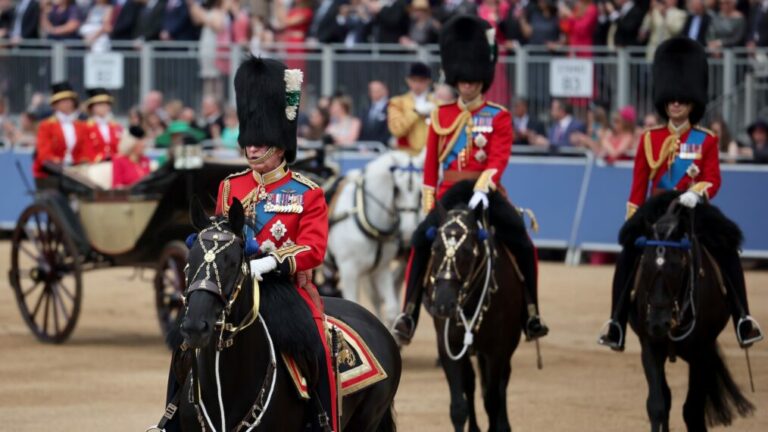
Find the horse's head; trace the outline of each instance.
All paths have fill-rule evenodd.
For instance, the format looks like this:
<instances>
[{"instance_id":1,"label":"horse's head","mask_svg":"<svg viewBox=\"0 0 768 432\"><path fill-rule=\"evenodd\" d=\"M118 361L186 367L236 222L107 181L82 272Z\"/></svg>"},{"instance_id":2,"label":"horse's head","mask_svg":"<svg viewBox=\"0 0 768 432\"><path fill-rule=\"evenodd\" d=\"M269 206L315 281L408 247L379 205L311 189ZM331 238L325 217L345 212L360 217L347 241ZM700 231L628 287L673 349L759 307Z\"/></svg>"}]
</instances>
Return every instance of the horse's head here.
<instances>
[{"instance_id":1,"label":"horse's head","mask_svg":"<svg viewBox=\"0 0 768 432\"><path fill-rule=\"evenodd\" d=\"M653 339L666 338L670 331L674 331L680 325L681 313L680 308L689 280L691 242L679 230L680 218L673 210L659 219L651 228L652 239L643 237L637 240L636 246L644 249L641 260L637 280L636 304L640 321L645 324L645 332Z\"/></svg>"},{"instance_id":2,"label":"horse's head","mask_svg":"<svg viewBox=\"0 0 768 432\"><path fill-rule=\"evenodd\" d=\"M181 325L181 332L186 343L192 348L202 348L208 344L217 323L225 320L245 281L248 271L245 261L245 247L246 241L242 235L245 222L244 210L240 202L235 199L229 210L228 217L207 217L198 200L193 200L190 217L199 234L188 237L189 255L185 271L188 289L185 293L186 310Z\"/></svg>"},{"instance_id":3,"label":"horse's head","mask_svg":"<svg viewBox=\"0 0 768 432\"><path fill-rule=\"evenodd\" d=\"M430 299L428 306L431 315L440 318L450 318L463 307L477 282L483 267L483 261L489 254L487 242L488 234L481 224L481 210L473 211L466 208L453 209L447 212L438 204L437 210L440 215L440 226L436 229L431 229L427 236L434 236L432 251L432 263L430 276Z\"/></svg>"},{"instance_id":4,"label":"horse's head","mask_svg":"<svg viewBox=\"0 0 768 432\"><path fill-rule=\"evenodd\" d=\"M413 157L403 151L393 151L388 155L391 159L389 167L394 188L394 208L399 216L399 230L403 244L410 244L412 236L421 219L420 209L421 195L421 188L423 176L423 157Z\"/></svg>"}]
</instances>

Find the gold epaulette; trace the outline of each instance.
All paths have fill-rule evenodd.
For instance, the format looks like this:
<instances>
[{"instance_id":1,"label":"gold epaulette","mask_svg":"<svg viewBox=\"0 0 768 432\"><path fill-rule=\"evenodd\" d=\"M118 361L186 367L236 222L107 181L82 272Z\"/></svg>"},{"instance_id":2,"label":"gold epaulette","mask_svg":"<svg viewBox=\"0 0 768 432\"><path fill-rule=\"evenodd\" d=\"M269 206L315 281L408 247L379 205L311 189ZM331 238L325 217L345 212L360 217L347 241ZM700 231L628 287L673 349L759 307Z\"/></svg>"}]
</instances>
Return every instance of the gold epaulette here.
<instances>
[{"instance_id":1,"label":"gold epaulette","mask_svg":"<svg viewBox=\"0 0 768 432\"><path fill-rule=\"evenodd\" d=\"M93 126L95 123L96 122L92 119L88 119L86 122L87 125L89 126Z\"/></svg>"},{"instance_id":2,"label":"gold epaulette","mask_svg":"<svg viewBox=\"0 0 768 432\"><path fill-rule=\"evenodd\" d=\"M697 125L692 128L697 129L706 133L712 137L716 137L716 134L711 130L701 126Z\"/></svg>"},{"instance_id":3,"label":"gold epaulette","mask_svg":"<svg viewBox=\"0 0 768 432\"><path fill-rule=\"evenodd\" d=\"M249 167L248 169L228 175L225 179L226 180L244 175L245 175L251 172L251 170Z\"/></svg>"},{"instance_id":4,"label":"gold epaulette","mask_svg":"<svg viewBox=\"0 0 768 432\"><path fill-rule=\"evenodd\" d=\"M53 122L57 122L58 120L55 114L50 116L44 121Z\"/></svg>"},{"instance_id":5,"label":"gold epaulette","mask_svg":"<svg viewBox=\"0 0 768 432\"><path fill-rule=\"evenodd\" d=\"M644 133L646 133L657 130L664 129L668 126L664 125L656 125L654 126L653 126L645 128Z\"/></svg>"},{"instance_id":6,"label":"gold epaulette","mask_svg":"<svg viewBox=\"0 0 768 432\"><path fill-rule=\"evenodd\" d=\"M318 185L314 182L302 174L298 172L294 171L291 171L292 177L295 180L307 186L312 190L319 188L319 185Z\"/></svg>"},{"instance_id":7,"label":"gold epaulette","mask_svg":"<svg viewBox=\"0 0 768 432\"><path fill-rule=\"evenodd\" d=\"M494 107L506 112L508 110L505 106L498 104L494 102L486 101L486 104L490 106Z\"/></svg>"}]
</instances>

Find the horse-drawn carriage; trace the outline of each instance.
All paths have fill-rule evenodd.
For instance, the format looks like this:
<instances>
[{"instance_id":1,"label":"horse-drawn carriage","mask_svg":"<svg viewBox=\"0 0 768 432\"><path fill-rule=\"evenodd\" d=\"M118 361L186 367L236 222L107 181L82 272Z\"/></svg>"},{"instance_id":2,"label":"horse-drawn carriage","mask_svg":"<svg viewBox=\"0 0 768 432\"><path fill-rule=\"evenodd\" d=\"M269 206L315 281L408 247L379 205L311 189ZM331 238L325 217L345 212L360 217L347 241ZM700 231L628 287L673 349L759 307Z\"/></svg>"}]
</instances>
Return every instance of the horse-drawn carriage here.
<instances>
[{"instance_id":1,"label":"horse-drawn carriage","mask_svg":"<svg viewBox=\"0 0 768 432\"><path fill-rule=\"evenodd\" d=\"M104 190L85 177L69 170L51 169L51 175L58 180L58 189L37 191L33 203L22 212L12 235L11 263L9 277L22 317L31 330L41 342L63 343L71 334L77 323L82 300L83 272L107 267L130 266L155 271L152 280L158 319L164 335L182 308L182 294L185 288L184 268L188 251L183 239L194 230L188 220L189 203L194 193L212 210L219 181L229 174L246 168L244 163L203 157L200 148L186 145L184 151L152 174L127 190Z\"/></svg>"}]
</instances>

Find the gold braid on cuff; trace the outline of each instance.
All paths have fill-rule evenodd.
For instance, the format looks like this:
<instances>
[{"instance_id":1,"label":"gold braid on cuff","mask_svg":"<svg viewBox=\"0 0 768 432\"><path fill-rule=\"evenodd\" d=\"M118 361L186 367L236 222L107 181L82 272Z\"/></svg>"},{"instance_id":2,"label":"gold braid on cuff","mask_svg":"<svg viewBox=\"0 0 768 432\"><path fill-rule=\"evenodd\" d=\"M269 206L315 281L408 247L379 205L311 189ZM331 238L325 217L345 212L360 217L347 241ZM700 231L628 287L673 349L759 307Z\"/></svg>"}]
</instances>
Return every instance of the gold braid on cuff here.
<instances>
[{"instance_id":1,"label":"gold braid on cuff","mask_svg":"<svg viewBox=\"0 0 768 432\"><path fill-rule=\"evenodd\" d=\"M496 190L496 186L493 180L493 176L499 171L496 169L485 169L481 174L477 180L474 186L474 191L488 193L493 190Z\"/></svg>"},{"instance_id":2,"label":"gold braid on cuff","mask_svg":"<svg viewBox=\"0 0 768 432\"><path fill-rule=\"evenodd\" d=\"M697 182L690 187L689 190L703 197L709 198L708 189L714 185L710 182Z\"/></svg>"},{"instance_id":3,"label":"gold braid on cuff","mask_svg":"<svg viewBox=\"0 0 768 432\"><path fill-rule=\"evenodd\" d=\"M278 264L283 264L287 260L289 264L290 270L290 274L292 275L296 273L296 262L295 257L300 253L311 250L310 246L302 245L292 245L290 246L284 246L277 250L270 253L269 256L273 257L277 260Z\"/></svg>"},{"instance_id":4,"label":"gold braid on cuff","mask_svg":"<svg viewBox=\"0 0 768 432\"><path fill-rule=\"evenodd\" d=\"M429 213L435 205L435 189L431 187L424 186L422 190L422 209L425 214Z\"/></svg>"},{"instance_id":5,"label":"gold braid on cuff","mask_svg":"<svg viewBox=\"0 0 768 432\"><path fill-rule=\"evenodd\" d=\"M626 206L626 213L625 220L627 220L631 218L636 212L638 208L638 206L630 202L628 202Z\"/></svg>"}]
</instances>

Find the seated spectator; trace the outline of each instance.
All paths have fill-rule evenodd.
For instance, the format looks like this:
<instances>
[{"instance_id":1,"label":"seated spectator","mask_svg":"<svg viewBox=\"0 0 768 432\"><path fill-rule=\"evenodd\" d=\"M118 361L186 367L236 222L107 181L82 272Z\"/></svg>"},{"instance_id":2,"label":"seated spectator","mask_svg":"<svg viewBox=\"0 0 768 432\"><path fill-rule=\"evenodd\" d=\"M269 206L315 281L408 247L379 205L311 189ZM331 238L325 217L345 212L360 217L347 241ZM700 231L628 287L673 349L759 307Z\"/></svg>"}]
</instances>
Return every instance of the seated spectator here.
<instances>
[{"instance_id":1,"label":"seated spectator","mask_svg":"<svg viewBox=\"0 0 768 432\"><path fill-rule=\"evenodd\" d=\"M18 127L9 121L2 121L2 131L5 135L5 139L0 141L4 141L6 145L12 148L34 148L36 143L37 126L34 114L28 112L24 112L19 117L19 125Z\"/></svg>"},{"instance_id":2,"label":"seated spectator","mask_svg":"<svg viewBox=\"0 0 768 432\"><path fill-rule=\"evenodd\" d=\"M521 16L520 23L523 35L527 39L527 43L531 45L547 46L551 49L556 48L560 41L560 26L554 1L548 0L537 0L535 6L529 7L526 13Z\"/></svg>"},{"instance_id":3,"label":"seated spectator","mask_svg":"<svg viewBox=\"0 0 768 432\"><path fill-rule=\"evenodd\" d=\"M144 123L143 121L142 127L145 131L146 137L148 139L153 140L160 136L165 132L166 128L166 124L160 117L157 113L150 113L143 116Z\"/></svg>"},{"instance_id":4,"label":"seated spectator","mask_svg":"<svg viewBox=\"0 0 768 432\"><path fill-rule=\"evenodd\" d=\"M178 99L173 99L165 104L164 109L166 115L169 121L173 121L179 119L184 108L184 105L182 101Z\"/></svg>"},{"instance_id":5,"label":"seated spectator","mask_svg":"<svg viewBox=\"0 0 768 432\"><path fill-rule=\"evenodd\" d=\"M661 121L657 114L653 112L650 112L644 116L642 125L644 129L649 129L661 124Z\"/></svg>"},{"instance_id":6,"label":"seated spectator","mask_svg":"<svg viewBox=\"0 0 768 432\"><path fill-rule=\"evenodd\" d=\"M710 49L716 50L724 48L729 48L742 45L745 39L747 28L747 23L745 18L740 11L736 9L736 0L719 0L719 12L713 16L706 35L707 45Z\"/></svg>"},{"instance_id":7,"label":"seated spectator","mask_svg":"<svg viewBox=\"0 0 768 432\"><path fill-rule=\"evenodd\" d=\"M197 115L194 109L190 107L184 107L180 115L178 120L186 123L192 127L197 128Z\"/></svg>"},{"instance_id":8,"label":"seated spectator","mask_svg":"<svg viewBox=\"0 0 768 432\"><path fill-rule=\"evenodd\" d=\"M342 147L349 147L354 146L358 139L361 128L361 124L360 120L351 115L351 101L349 97L345 96L336 96L331 101L329 110L330 116L330 122L326 131L333 139L333 143Z\"/></svg>"},{"instance_id":9,"label":"seated spectator","mask_svg":"<svg viewBox=\"0 0 768 432\"><path fill-rule=\"evenodd\" d=\"M732 138L730 130L722 117L717 116L710 122L708 126L717 136L719 140L719 152L728 154L728 162L734 163L740 158L752 158L752 153L751 148L744 146Z\"/></svg>"},{"instance_id":10,"label":"seated spectator","mask_svg":"<svg viewBox=\"0 0 768 432\"><path fill-rule=\"evenodd\" d=\"M610 128L601 128L598 140L594 140L585 134L575 133L573 139L575 143L593 151L595 155L604 159L610 164L618 160L625 160L631 158L631 152L636 142L636 136L635 131L637 118L635 109L631 107L624 107L617 113L612 116L612 123Z\"/></svg>"},{"instance_id":11,"label":"seated spectator","mask_svg":"<svg viewBox=\"0 0 768 432\"><path fill-rule=\"evenodd\" d=\"M167 122L169 120L167 114L163 108L163 104L164 98L163 93L157 90L152 90L146 94L142 100L141 108L141 112L144 117L150 114L157 114L163 122Z\"/></svg>"},{"instance_id":12,"label":"seated spectator","mask_svg":"<svg viewBox=\"0 0 768 432\"><path fill-rule=\"evenodd\" d=\"M682 31L682 35L686 36L691 39L698 41L702 45L706 46L708 30L711 24L712 18L707 12L703 0L688 0L687 4L688 16Z\"/></svg>"},{"instance_id":13,"label":"seated spectator","mask_svg":"<svg viewBox=\"0 0 768 432\"><path fill-rule=\"evenodd\" d=\"M599 134L602 129L610 126L608 122L608 116L606 110L602 106L594 104L587 110L587 136L596 141L599 140Z\"/></svg>"},{"instance_id":14,"label":"seated spectator","mask_svg":"<svg viewBox=\"0 0 768 432\"><path fill-rule=\"evenodd\" d=\"M426 145L431 115L437 106L430 92L432 81L432 72L429 66L423 63L418 62L412 64L408 75L406 79L406 83L409 89L407 93L393 97L387 108L387 123L389 131L395 138L397 148L408 152L413 155L418 155Z\"/></svg>"},{"instance_id":15,"label":"seated spectator","mask_svg":"<svg viewBox=\"0 0 768 432\"><path fill-rule=\"evenodd\" d=\"M456 92L454 88L446 84L438 84L434 86L433 95L436 105L440 106L441 105L453 103L457 100L457 96Z\"/></svg>"},{"instance_id":16,"label":"seated spectator","mask_svg":"<svg viewBox=\"0 0 768 432\"><path fill-rule=\"evenodd\" d=\"M219 103L216 98L209 96L204 96L201 105L201 109L203 121L201 128L205 134L206 139L218 140L221 136L221 133L224 128L224 120Z\"/></svg>"},{"instance_id":17,"label":"seated spectator","mask_svg":"<svg viewBox=\"0 0 768 432\"><path fill-rule=\"evenodd\" d=\"M73 0L53 0L51 5L47 4L46 5L42 15L41 22L42 31L46 34L48 39L55 40L78 39L78 30L81 24L82 20L79 9Z\"/></svg>"},{"instance_id":18,"label":"seated spectator","mask_svg":"<svg viewBox=\"0 0 768 432\"><path fill-rule=\"evenodd\" d=\"M362 126L360 136L360 141L377 141L385 144L389 141L390 135L387 125L387 107L389 103L389 91L386 85L382 81L374 80L369 83L368 90L370 104L358 113L362 122Z\"/></svg>"},{"instance_id":19,"label":"seated spectator","mask_svg":"<svg viewBox=\"0 0 768 432\"><path fill-rule=\"evenodd\" d=\"M83 38L87 46L89 46L93 52L106 52L110 50L110 42L109 35L112 31L113 13L113 6L110 4L110 0L96 0L87 15L85 20L79 30L79 33Z\"/></svg>"},{"instance_id":20,"label":"seated spectator","mask_svg":"<svg viewBox=\"0 0 768 432\"><path fill-rule=\"evenodd\" d=\"M768 121L760 119L748 127L748 135L750 136L754 161L754 162L762 164L768 164Z\"/></svg>"},{"instance_id":21,"label":"seated spectator","mask_svg":"<svg viewBox=\"0 0 768 432\"><path fill-rule=\"evenodd\" d=\"M573 117L573 109L568 103L560 99L554 99L551 104L550 115L552 123L549 129L546 137L537 137L535 144L539 146L554 148L564 148L574 145L571 139L574 133L579 132L586 134L586 125Z\"/></svg>"},{"instance_id":22,"label":"seated spectator","mask_svg":"<svg viewBox=\"0 0 768 432\"><path fill-rule=\"evenodd\" d=\"M523 98L517 98L513 104L512 115L514 134L514 144L521 145L527 145L531 144L535 141L537 136L541 136L545 135L544 124L529 116L529 110L528 101Z\"/></svg>"},{"instance_id":23,"label":"seated spectator","mask_svg":"<svg viewBox=\"0 0 768 432\"><path fill-rule=\"evenodd\" d=\"M119 155L113 159L112 188L128 188L139 181L150 173L150 163L149 158L144 155L145 143L145 131L139 127L133 126L123 136L119 145Z\"/></svg>"},{"instance_id":24,"label":"seated spectator","mask_svg":"<svg viewBox=\"0 0 768 432\"><path fill-rule=\"evenodd\" d=\"M440 23L435 19L432 16L428 0L413 0L410 6L410 26L408 34L401 39L400 43L407 46L417 46L437 43L440 26Z\"/></svg>"},{"instance_id":25,"label":"seated spectator","mask_svg":"<svg viewBox=\"0 0 768 432\"><path fill-rule=\"evenodd\" d=\"M224 127L221 134L221 143L224 148L238 150L239 148L238 144L239 130L239 121L236 109L232 107L228 107L225 111L223 119L224 123Z\"/></svg>"},{"instance_id":26,"label":"seated spectator","mask_svg":"<svg viewBox=\"0 0 768 432\"><path fill-rule=\"evenodd\" d=\"M651 8L645 17L640 30L641 34L640 40L646 43L646 59L652 62L656 48L663 42L670 38L678 35L682 30L686 20L687 16L686 12L677 7L678 0L653 0Z\"/></svg>"},{"instance_id":27,"label":"seated spectator","mask_svg":"<svg viewBox=\"0 0 768 432\"><path fill-rule=\"evenodd\" d=\"M324 140L327 135L326 131L330 122L330 115L327 109L317 107L312 110L309 116L308 125L307 123L303 137L309 141L317 141Z\"/></svg>"},{"instance_id":28,"label":"seated spectator","mask_svg":"<svg viewBox=\"0 0 768 432\"><path fill-rule=\"evenodd\" d=\"M128 126L141 126L144 122L143 116L141 111L137 105L129 109L128 116Z\"/></svg>"}]
</instances>

